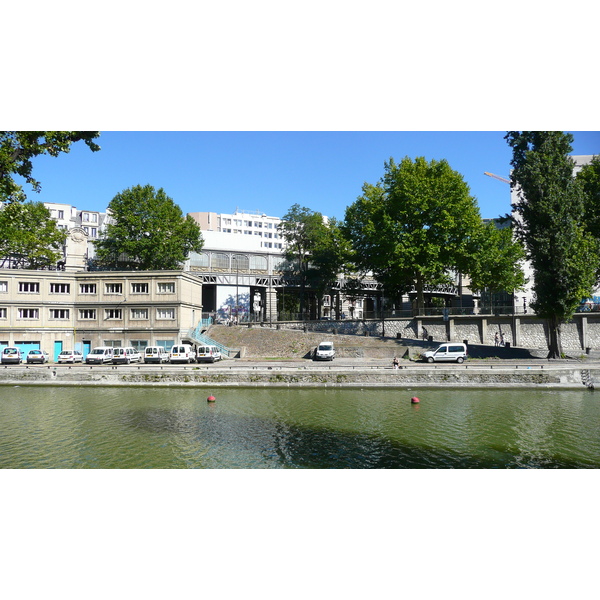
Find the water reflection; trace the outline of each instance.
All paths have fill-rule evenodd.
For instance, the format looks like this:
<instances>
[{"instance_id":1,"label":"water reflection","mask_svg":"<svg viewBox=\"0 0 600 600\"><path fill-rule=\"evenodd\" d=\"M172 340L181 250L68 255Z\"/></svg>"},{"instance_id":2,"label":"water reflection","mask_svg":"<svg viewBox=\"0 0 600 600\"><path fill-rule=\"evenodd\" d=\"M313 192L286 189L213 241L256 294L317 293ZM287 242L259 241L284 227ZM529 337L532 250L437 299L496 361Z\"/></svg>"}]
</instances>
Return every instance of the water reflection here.
<instances>
[{"instance_id":1,"label":"water reflection","mask_svg":"<svg viewBox=\"0 0 600 600\"><path fill-rule=\"evenodd\" d=\"M216 403L206 403L207 392L189 389L169 390L154 388L60 389L24 389L0 397L0 468L350 468L393 469L454 468L571 468L600 466L600 404L593 394L534 392L520 395L500 390L427 390L416 405L410 403L411 392L404 390L356 390L222 389Z\"/></svg>"}]
</instances>

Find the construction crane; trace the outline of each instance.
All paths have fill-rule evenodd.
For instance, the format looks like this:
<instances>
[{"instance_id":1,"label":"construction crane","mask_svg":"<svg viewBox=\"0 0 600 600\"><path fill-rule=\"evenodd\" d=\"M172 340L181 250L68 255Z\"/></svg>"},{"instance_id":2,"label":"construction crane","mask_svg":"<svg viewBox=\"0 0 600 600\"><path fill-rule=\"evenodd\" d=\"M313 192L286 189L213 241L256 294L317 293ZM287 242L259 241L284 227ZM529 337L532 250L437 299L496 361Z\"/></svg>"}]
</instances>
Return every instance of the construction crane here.
<instances>
[{"instance_id":1,"label":"construction crane","mask_svg":"<svg viewBox=\"0 0 600 600\"><path fill-rule=\"evenodd\" d=\"M510 180L507 179L502 177L488 172L484 172L484 175L486 175L499 180L506 183L510 184L511 183Z\"/></svg>"}]
</instances>

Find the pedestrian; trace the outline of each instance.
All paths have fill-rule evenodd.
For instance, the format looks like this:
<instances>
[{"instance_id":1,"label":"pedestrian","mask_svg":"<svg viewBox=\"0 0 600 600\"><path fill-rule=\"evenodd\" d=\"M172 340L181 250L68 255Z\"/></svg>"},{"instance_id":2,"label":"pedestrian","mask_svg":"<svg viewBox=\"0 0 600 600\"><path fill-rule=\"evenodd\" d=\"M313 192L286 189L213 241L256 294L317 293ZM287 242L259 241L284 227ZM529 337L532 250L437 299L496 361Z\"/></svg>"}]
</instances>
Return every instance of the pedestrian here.
<instances>
[{"instance_id":1,"label":"pedestrian","mask_svg":"<svg viewBox=\"0 0 600 600\"><path fill-rule=\"evenodd\" d=\"M495 346L497 347L499 344L499 335L497 331L495 334Z\"/></svg>"},{"instance_id":2,"label":"pedestrian","mask_svg":"<svg viewBox=\"0 0 600 600\"><path fill-rule=\"evenodd\" d=\"M500 335L500 346L503 347L505 346L504 338L502 332Z\"/></svg>"},{"instance_id":3,"label":"pedestrian","mask_svg":"<svg viewBox=\"0 0 600 600\"><path fill-rule=\"evenodd\" d=\"M428 337L428 333L425 327L423 327L422 330L422 337L424 341L427 341Z\"/></svg>"},{"instance_id":4,"label":"pedestrian","mask_svg":"<svg viewBox=\"0 0 600 600\"><path fill-rule=\"evenodd\" d=\"M398 369L399 367L399 361L396 355L393 360L393 367L394 369Z\"/></svg>"}]
</instances>

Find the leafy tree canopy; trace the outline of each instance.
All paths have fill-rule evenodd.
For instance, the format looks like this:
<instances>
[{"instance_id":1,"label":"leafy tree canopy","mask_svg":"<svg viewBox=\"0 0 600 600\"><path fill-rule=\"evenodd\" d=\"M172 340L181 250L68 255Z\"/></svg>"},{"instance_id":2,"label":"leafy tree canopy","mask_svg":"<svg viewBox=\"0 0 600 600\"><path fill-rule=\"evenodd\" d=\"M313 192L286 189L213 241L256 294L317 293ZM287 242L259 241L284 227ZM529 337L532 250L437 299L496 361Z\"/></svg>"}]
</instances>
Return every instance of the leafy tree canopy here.
<instances>
[{"instance_id":1,"label":"leafy tree canopy","mask_svg":"<svg viewBox=\"0 0 600 600\"><path fill-rule=\"evenodd\" d=\"M32 177L32 159L41 155L57 156L62 153L68 153L72 144L82 140L93 152L101 149L93 140L101 134L97 132L84 132L64 131L46 132L34 131L17 132L6 131L0 133L0 202L24 201L26 197L21 185L17 184L13 176L20 176L31 186L35 192L39 192L41 188L41 183Z\"/></svg>"},{"instance_id":2,"label":"leafy tree canopy","mask_svg":"<svg viewBox=\"0 0 600 600\"><path fill-rule=\"evenodd\" d=\"M501 238L489 229L485 229L475 200L461 174L453 170L446 160L427 160L421 156L413 160L406 156L398 165L392 158L385 165L385 173L377 184L364 183L362 195L346 210L345 227L351 240L358 266L371 271L387 290L402 293L412 286L416 286L418 306L422 309L424 284L437 284L447 281L449 269L464 273L474 272L478 286L486 283L480 273L484 272L482 250Z\"/></svg>"},{"instance_id":3,"label":"leafy tree canopy","mask_svg":"<svg viewBox=\"0 0 600 600\"><path fill-rule=\"evenodd\" d=\"M585 192L580 181L573 176L574 162L568 155L572 149L573 136L562 132L532 131L517 132L511 131L505 137L513 150L511 184L517 190L518 200L514 205L516 233L524 243L534 274L532 308L542 317L547 319L549 327L549 358L559 358L562 354L560 335L560 324L572 316L582 299L590 295L599 269L599 242L585 225Z\"/></svg>"},{"instance_id":4,"label":"leafy tree canopy","mask_svg":"<svg viewBox=\"0 0 600 600\"><path fill-rule=\"evenodd\" d=\"M592 160L590 164L583 166L576 178L581 184L584 194L584 217L583 221L586 228L594 237L596 240L600 240L600 156L595 156ZM596 276L596 285L600 285L600 266Z\"/></svg>"},{"instance_id":5,"label":"leafy tree canopy","mask_svg":"<svg viewBox=\"0 0 600 600\"><path fill-rule=\"evenodd\" d=\"M0 257L4 260L10 260L12 265L20 268L35 269L55 266L58 260L62 259L62 248L66 239L66 233L58 228L55 221L51 219L49 210L40 202L12 202L3 206L0 210Z\"/></svg>"},{"instance_id":6,"label":"leafy tree canopy","mask_svg":"<svg viewBox=\"0 0 600 600\"><path fill-rule=\"evenodd\" d=\"M190 215L184 217L181 210L162 188L156 190L150 185L137 185L118 194L110 201L107 211L110 216L111 221L107 227L104 238L95 242L98 264L104 268L111 268L146 270L167 270L180 268L191 252L200 252L203 246L203 241L200 228Z\"/></svg>"},{"instance_id":7,"label":"leafy tree canopy","mask_svg":"<svg viewBox=\"0 0 600 600\"><path fill-rule=\"evenodd\" d=\"M295 203L283 217L278 229L286 243L285 257L288 262L288 273L293 277L299 279L301 291L300 296L300 313L304 308L304 289L308 285L322 295L330 287L336 279L337 274L341 272L347 262L349 253L349 244L342 231L340 223L335 219L326 219L320 212L316 212Z\"/></svg>"}]
</instances>

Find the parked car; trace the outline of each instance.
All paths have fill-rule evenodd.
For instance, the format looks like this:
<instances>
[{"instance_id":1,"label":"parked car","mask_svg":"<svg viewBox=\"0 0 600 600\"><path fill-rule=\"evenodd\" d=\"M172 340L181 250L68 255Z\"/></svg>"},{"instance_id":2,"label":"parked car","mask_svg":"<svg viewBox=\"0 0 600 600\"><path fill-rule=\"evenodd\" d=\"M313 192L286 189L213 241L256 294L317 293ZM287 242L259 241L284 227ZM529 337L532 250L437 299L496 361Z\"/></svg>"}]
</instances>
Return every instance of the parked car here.
<instances>
[{"instance_id":1,"label":"parked car","mask_svg":"<svg viewBox=\"0 0 600 600\"><path fill-rule=\"evenodd\" d=\"M56 357L56 361L58 364L65 363L71 363L75 364L77 362L83 362L83 356L79 350L64 350Z\"/></svg>"},{"instance_id":2,"label":"parked car","mask_svg":"<svg viewBox=\"0 0 600 600\"><path fill-rule=\"evenodd\" d=\"M39 363L43 364L49 361L49 356L47 352L43 350L37 349L33 349L28 352L26 360L27 364Z\"/></svg>"},{"instance_id":3,"label":"parked car","mask_svg":"<svg viewBox=\"0 0 600 600\"><path fill-rule=\"evenodd\" d=\"M424 358L428 363L439 362L443 361L448 362L454 362L461 363L468 358L467 346L463 343L446 343L441 345L434 351L429 351L425 353Z\"/></svg>"},{"instance_id":4,"label":"parked car","mask_svg":"<svg viewBox=\"0 0 600 600\"><path fill-rule=\"evenodd\" d=\"M14 347L5 347L2 351L0 359L0 364L21 364L22 360L22 353L20 348Z\"/></svg>"},{"instance_id":5,"label":"parked car","mask_svg":"<svg viewBox=\"0 0 600 600\"><path fill-rule=\"evenodd\" d=\"M325 341L320 343L314 352L313 356L313 360L333 360L335 356L335 351L334 347L333 342L329 341Z\"/></svg>"},{"instance_id":6,"label":"parked car","mask_svg":"<svg viewBox=\"0 0 600 600\"><path fill-rule=\"evenodd\" d=\"M196 354L196 360L198 363L206 361L214 363L214 362L222 359L221 353L218 347L213 345L207 346L198 346Z\"/></svg>"},{"instance_id":7,"label":"parked car","mask_svg":"<svg viewBox=\"0 0 600 600\"><path fill-rule=\"evenodd\" d=\"M113 347L96 347L87 355L85 360L86 364L101 364L110 363L112 359L113 353Z\"/></svg>"},{"instance_id":8,"label":"parked car","mask_svg":"<svg viewBox=\"0 0 600 600\"><path fill-rule=\"evenodd\" d=\"M191 345L185 344L177 344L172 347L169 356L169 360L171 363L184 362L190 363L195 362L196 358L196 354L193 349Z\"/></svg>"},{"instance_id":9,"label":"parked car","mask_svg":"<svg viewBox=\"0 0 600 600\"><path fill-rule=\"evenodd\" d=\"M159 364L168 362L169 358L169 354L164 347L160 346L149 346L144 349L144 354L143 358L145 363L157 363Z\"/></svg>"},{"instance_id":10,"label":"parked car","mask_svg":"<svg viewBox=\"0 0 600 600\"><path fill-rule=\"evenodd\" d=\"M141 354L135 348L131 347L118 347L113 349L112 364L129 364L132 362L141 362L142 358Z\"/></svg>"},{"instance_id":11,"label":"parked car","mask_svg":"<svg viewBox=\"0 0 600 600\"><path fill-rule=\"evenodd\" d=\"M65 350L60 352L57 358L57 363L61 364L62 363L71 363L73 364L77 362L83 362L83 358L82 353L78 351Z\"/></svg>"}]
</instances>

